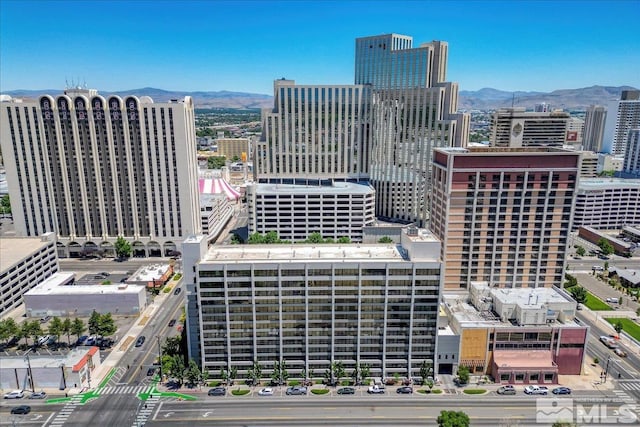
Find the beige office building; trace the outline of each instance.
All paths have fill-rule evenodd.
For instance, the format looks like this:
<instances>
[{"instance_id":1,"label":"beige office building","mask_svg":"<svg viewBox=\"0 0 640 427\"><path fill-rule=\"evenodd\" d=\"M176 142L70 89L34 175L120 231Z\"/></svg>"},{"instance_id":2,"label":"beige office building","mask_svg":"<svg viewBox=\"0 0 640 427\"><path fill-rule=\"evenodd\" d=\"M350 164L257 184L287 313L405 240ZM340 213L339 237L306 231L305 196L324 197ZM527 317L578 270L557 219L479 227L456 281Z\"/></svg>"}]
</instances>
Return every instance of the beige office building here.
<instances>
[{"instance_id":1,"label":"beige office building","mask_svg":"<svg viewBox=\"0 0 640 427\"><path fill-rule=\"evenodd\" d=\"M567 125L570 117L569 113L561 111L545 112L528 112L523 108L518 107L514 108L502 108L492 114L491 125L490 146L495 147L508 147L512 148L529 147L555 147L560 148L564 145L567 138Z\"/></svg>"}]
</instances>

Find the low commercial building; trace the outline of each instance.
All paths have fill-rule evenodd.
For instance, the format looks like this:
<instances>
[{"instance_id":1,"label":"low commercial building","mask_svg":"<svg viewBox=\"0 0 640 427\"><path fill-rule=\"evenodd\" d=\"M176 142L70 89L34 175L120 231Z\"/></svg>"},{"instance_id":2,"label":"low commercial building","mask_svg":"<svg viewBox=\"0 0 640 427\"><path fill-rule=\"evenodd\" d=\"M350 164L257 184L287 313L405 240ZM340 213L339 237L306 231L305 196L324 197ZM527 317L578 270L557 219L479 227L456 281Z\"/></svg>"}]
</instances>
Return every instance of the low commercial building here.
<instances>
[{"instance_id":1,"label":"low commercial building","mask_svg":"<svg viewBox=\"0 0 640 427\"><path fill-rule=\"evenodd\" d=\"M583 364L589 328L574 321L576 304L571 297L555 288L525 288L515 289L493 288L482 282L473 282L470 287L468 295L444 295L444 306L451 328L460 338L460 359L454 371L461 365L469 367L471 372L480 375L491 375L496 382L524 384L557 384L558 375L579 375Z\"/></svg>"},{"instance_id":2,"label":"low commercial building","mask_svg":"<svg viewBox=\"0 0 640 427\"><path fill-rule=\"evenodd\" d=\"M51 276L59 270L58 258L56 252L56 238L54 233L47 233L40 237L1 237L0 242L0 318L23 302L23 294Z\"/></svg>"},{"instance_id":3,"label":"low commercial building","mask_svg":"<svg viewBox=\"0 0 640 427\"><path fill-rule=\"evenodd\" d=\"M158 263L156 264L152 264L140 267L136 272L127 279L126 283L128 284L144 286L150 288L158 288L164 286L173 275L174 272L173 263Z\"/></svg>"},{"instance_id":4,"label":"low commercial building","mask_svg":"<svg viewBox=\"0 0 640 427\"><path fill-rule=\"evenodd\" d=\"M147 301L145 287L123 283L103 285L76 285L74 273L57 273L26 293L24 299L27 317L58 316L88 316L94 311L116 315L128 315L140 313L147 305Z\"/></svg>"},{"instance_id":5,"label":"low commercial building","mask_svg":"<svg viewBox=\"0 0 640 427\"><path fill-rule=\"evenodd\" d=\"M43 389L54 389L64 390L72 388L92 387L92 373L101 366L100 351L98 347L80 347L74 349L64 356L45 356L35 355L3 356L0 366L0 388L4 390L22 390L39 391ZM97 385L94 380L93 386Z\"/></svg>"},{"instance_id":6,"label":"low commercial building","mask_svg":"<svg viewBox=\"0 0 640 427\"><path fill-rule=\"evenodd\" d=\"M305 241L313 232L319 232L323 238L331 238L335 240L346 236L353 242L363 242L363 227L375 224L375 189L369 185L346 182L334 182L329 185L263 184L247 185L248 220L249 234L256 233L265 234L274 230L281 239L296 242Z\"/></svg>"},{"instance_id":7,"label":"low commercial building","mask_svg":"<svg viewBox=\"0 0 640 427\"><path fill-rule=\"evenodd\" d=\"M630 269L614 267L609 267L609 277L617 277L623 287L636 288L640 287L640 269Z\"/></svg>"},{"instance_id":8,"label":"low commercial building","mask_svg":"<svg viewBox=\"0 0 640 427\"><path fill-rule=\"evenodd\" d=\"M588 226L583 226L578 229L578 237L596 245L603 239L611 244L616 254L624 256L631 256L637 248L637 244L630 242L626 242L617 238L610 234L600 230L597 230Z\"/></svg>"},{"instance_id":9,"label":"low commercial building","mask_svg":"<svg viewBox=\"0 0 640 427\"><path fill-rule=\"evenodd\" d=\"M245 377L256 359L261 365L266 378L274 368L274 360L285 361L290 377L319 376L335 362L342 362L349 375L358 364L368 364L371 377L398 375L419 376L420 366L425 360L433 362L436 352L438 303L441 285L440 243L428 230L406 229L399 244L324 244L211 246L208 250L202 237L187 240L183 247L184 278L188 297L187 318L189 357L198 359L203 368L211 372L237 367L239 378Z\"/></svg>"}]
</instances>

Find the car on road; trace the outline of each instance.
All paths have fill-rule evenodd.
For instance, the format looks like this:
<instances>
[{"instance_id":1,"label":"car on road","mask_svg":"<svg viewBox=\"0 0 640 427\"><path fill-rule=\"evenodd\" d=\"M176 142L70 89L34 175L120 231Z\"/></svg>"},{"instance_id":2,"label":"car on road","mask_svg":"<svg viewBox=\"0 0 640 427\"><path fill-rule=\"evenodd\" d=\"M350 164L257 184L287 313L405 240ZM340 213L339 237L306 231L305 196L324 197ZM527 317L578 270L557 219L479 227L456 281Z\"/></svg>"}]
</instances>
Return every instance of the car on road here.
<instances>
[{"instance_id":1,"label":"car on road","mask_svg":"<svg viewBox=\"0 0 640 427\"><path fill-rule=\"evenodd\" d=\"M44 323L48 322L51 318L51 316L47 316L49 315L45 316L40 319L40 323Z\"/></svg>"},{"instance_id":2,"label":"car on road","mask_svg":"<svg viewBox=\"0 0 640 427\"><path fill-rule=\"evenodd\" d=\"M514 395L516 394L516 390L514 386L512 385L504 385L506 386L502 386L497 389L497 394L504 395Z\"/></svg>"},{"instance_id":3,"label":"car on road","mask_svg":"<svg viewBox=\"0 0 640 427\"><path fill-rule=\"evenodd\" d=\"M146 375L149 376L153 376L155 374L156 370L157 369L152 367L148 369Z\"/></svg>"},{"instance_id":4,"label":"car on road","mask_svg":"<svg viewBox=\"0 0 640 427\"><path fill-rule=\"evenodd\" d=\"M176 319L173 319L169 321L168 326L169 327L173 327L176 323Z\"/></svg>"},{"instance_id":5,"label":"car on road","mask_svg":"<svg viewBox=\"0 0 640 427\"><path fill-rule=\"evenodd\" d=\"M413 388L409 386L404 386L396 389L396 393L401 394L409 394L413 393Z\"/></svg>"},{"instance_id":6,"label":"car on road","mask_svg":"<svg viewBox=\"0 0 640 427\"><path fill-rule=\"evenodd\" d=\"M351 387L344 387L337 390L337 394L355 394L355 388Z\"/></svg>"},{"instance_id":7,"label":"car on road","mask_svg":"<svg viewBox=\"0 0 640 427\"><path fill-rule=\"evenodd\" d=\"M552 393L556 395L567 395L571 394L571 389L567 387L561 386L562 387L557 387L552 390Z\"/></svg>"},{"instance_id":8,"label":"car on road","mask_svg":"<svg viewBox=\"0 0 640 427\"><path fill-rule=\"evenodd\" d=\"M385 393L385 389L378 386L379 385L373 385L375 386L371 386L367 389L367 393L370 394L383 394Z\"/></svg>"},{"instance_id":9,"label":"car on road","mask_svg":"<svg viewBox=\"0 0 640 427\"><path fill-rule=\"evenodd\" d=\"M135 347L141 347L144 343L146 339L146 337L144 336L140 336L137 340L135 344Z\"/></svg>"},{"instance_id":10,"label":"car on road","mask_svg":"<svg viewBox=\"0 0 640 427\"><path fill-rule=\"evenodd\" d=\"M40 392L33 392L29 397L29 399L44 399L47 397L47 393L43 391L38 391Z\"/></svg>"},{"instance_id":11,"label":"car on road","mask_svg":"<svg viewBox=\"0 0 640 427\"><path fill-rule=\"evenodd\" d=\"M105 277L105 278L110 276L110 273L106 272L100 272L99 274Z\"/></svg>"},{"instance_id":12,"label":"car on road","mask_svg":"<svg viewBox=\"0 0 640 427\"><path fill-rule=\"evenodd\" d=\"M208 393L209 396L222 396L226 395L226 388L222 387L216 387L209 390Z\"/></svg>"},{"instance_id":13,"label":"car on road","mask_svg":"<svg viewBox=\"0 0 640 427\"><path fill-rule=\"evenodd\" d=\"M287 388L286 393L288 395L306 395L307 393L307 388L303 386L294 386Z\"/></svg>"},{"instance_id":14,"label":"car on road","mask_svg":"<svg viewBox=\"0 0 640 427\"><path fill-rule=\"evenodd\" d=\"M20 405L22 406L18 406L11 409L11 414L29 414L31 411L31 407L26 405Z\"/></svg>"},{"instance_id":15,"label":"car on road","mask_svg":"<svg viewBox=\"0 0 640 427\"><path fill-rule=\"evenodd\" d=\"M267 387L262 389L257 393L261 396L270 396L274 394L273 388Z\"/></svg>"},{"instance_id":16,"label":"car on road","mask_svg":"<svg viewBox=\"0 0 640 427\"><path fill-rule=\"evenodd\" d=\"M174 295L176 295L180 294L182 289L180 287L176 287L176 289L174 291Z\"/></svg>"},{"instance_id":17,"label":"car on road","mask_svg":"<svg viewBox=\"0 0 640 427\"><path fill-rule=\"evenodd\" d=\"M24 397L24 394L22 390L14 390L7 393L4 395L4 399L20 399Z\"/></svg>"},{"instance_id":18,"label":"car on road","mask_svg":"<svg viewBox=\"0 0 640 427\"><path fill-rule=\"evenodd\" d=\"M623 350L619 348L615 348L614 351L614 353L620 357L627 357L627 353Z\"/></svg>"},{"instance_id":19,"label":"car on road","mask_svg":"<svg viewBox=\"0 0 640 427\"><path fill-rule=\"evenodd\" d=\"M547 395L548 393L548 388L545 386L528 385L524 389L525 394L536 395Z\"/></svg>"}]
</instances>

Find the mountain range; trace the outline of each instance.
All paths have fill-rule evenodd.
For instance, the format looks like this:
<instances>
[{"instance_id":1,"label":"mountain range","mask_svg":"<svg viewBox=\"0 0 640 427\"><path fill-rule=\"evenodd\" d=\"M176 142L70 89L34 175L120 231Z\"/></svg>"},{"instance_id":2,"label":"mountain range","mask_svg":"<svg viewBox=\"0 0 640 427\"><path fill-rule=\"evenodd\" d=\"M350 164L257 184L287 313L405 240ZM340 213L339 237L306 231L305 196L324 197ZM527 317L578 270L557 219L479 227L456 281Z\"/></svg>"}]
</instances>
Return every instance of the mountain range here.
<instances>
[{"instance_id":1,"label":"mountain range","mask_svg":"<svg viewBox=\"0 0 640 427\"><path fill-rule=\"evenodd\" d=\"M606 105L607 102L619 99L622 91L636 89L629 86L593 86L585 88L569 89L560 89L547 93L543 92L523 91L510 92L491 88L485 88L475 91L459 91L459 110L489 110L513 106L531 109L538 103L548 103L553 109L584 110L591 104ZM150 87L144 88L113 92L100 92L104 97L113 94L121 96L131 95L151 97L155 102L164 102L189 96L193 97L196 108L231 108L240 109L273 108L273 95L225 91L197 91L193 92L179 91L169 91ZM13 90L4 93L16 98L36 98L43 94L59 94L61 90Z\"/></svg>"}]
</instances>

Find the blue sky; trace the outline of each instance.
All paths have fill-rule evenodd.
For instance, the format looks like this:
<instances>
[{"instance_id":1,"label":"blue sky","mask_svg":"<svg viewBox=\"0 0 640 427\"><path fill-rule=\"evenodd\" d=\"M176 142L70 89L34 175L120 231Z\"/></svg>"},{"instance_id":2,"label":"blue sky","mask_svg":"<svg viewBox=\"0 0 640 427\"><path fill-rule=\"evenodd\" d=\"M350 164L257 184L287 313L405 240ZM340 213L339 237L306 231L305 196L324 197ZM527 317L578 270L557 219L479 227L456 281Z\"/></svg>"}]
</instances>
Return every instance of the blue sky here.
<instances>
[{"instance_id":1,"label":"blue sky","mask_svg":"<svg viewBox=\"0 0 640 427\"><path fill-rule=\"evenodd\" d=\"M393 32L413 36L415 45L436 39L449 41L448 80L458 81L461 90L475 90L486 87L508 90L528 90L547 91L596 85L628 85L640 87L640 36L637 25L640 14L640 1L448 1L194 1L42 1L0 0L0 90L31 89L63 89L66 80L85 81L89 87L107 91L152 87L170 90L224 90L272 94L273 79L285 77L303 84L351 84L353 80L355 38Z\"/></svg>"}]
</instances>

